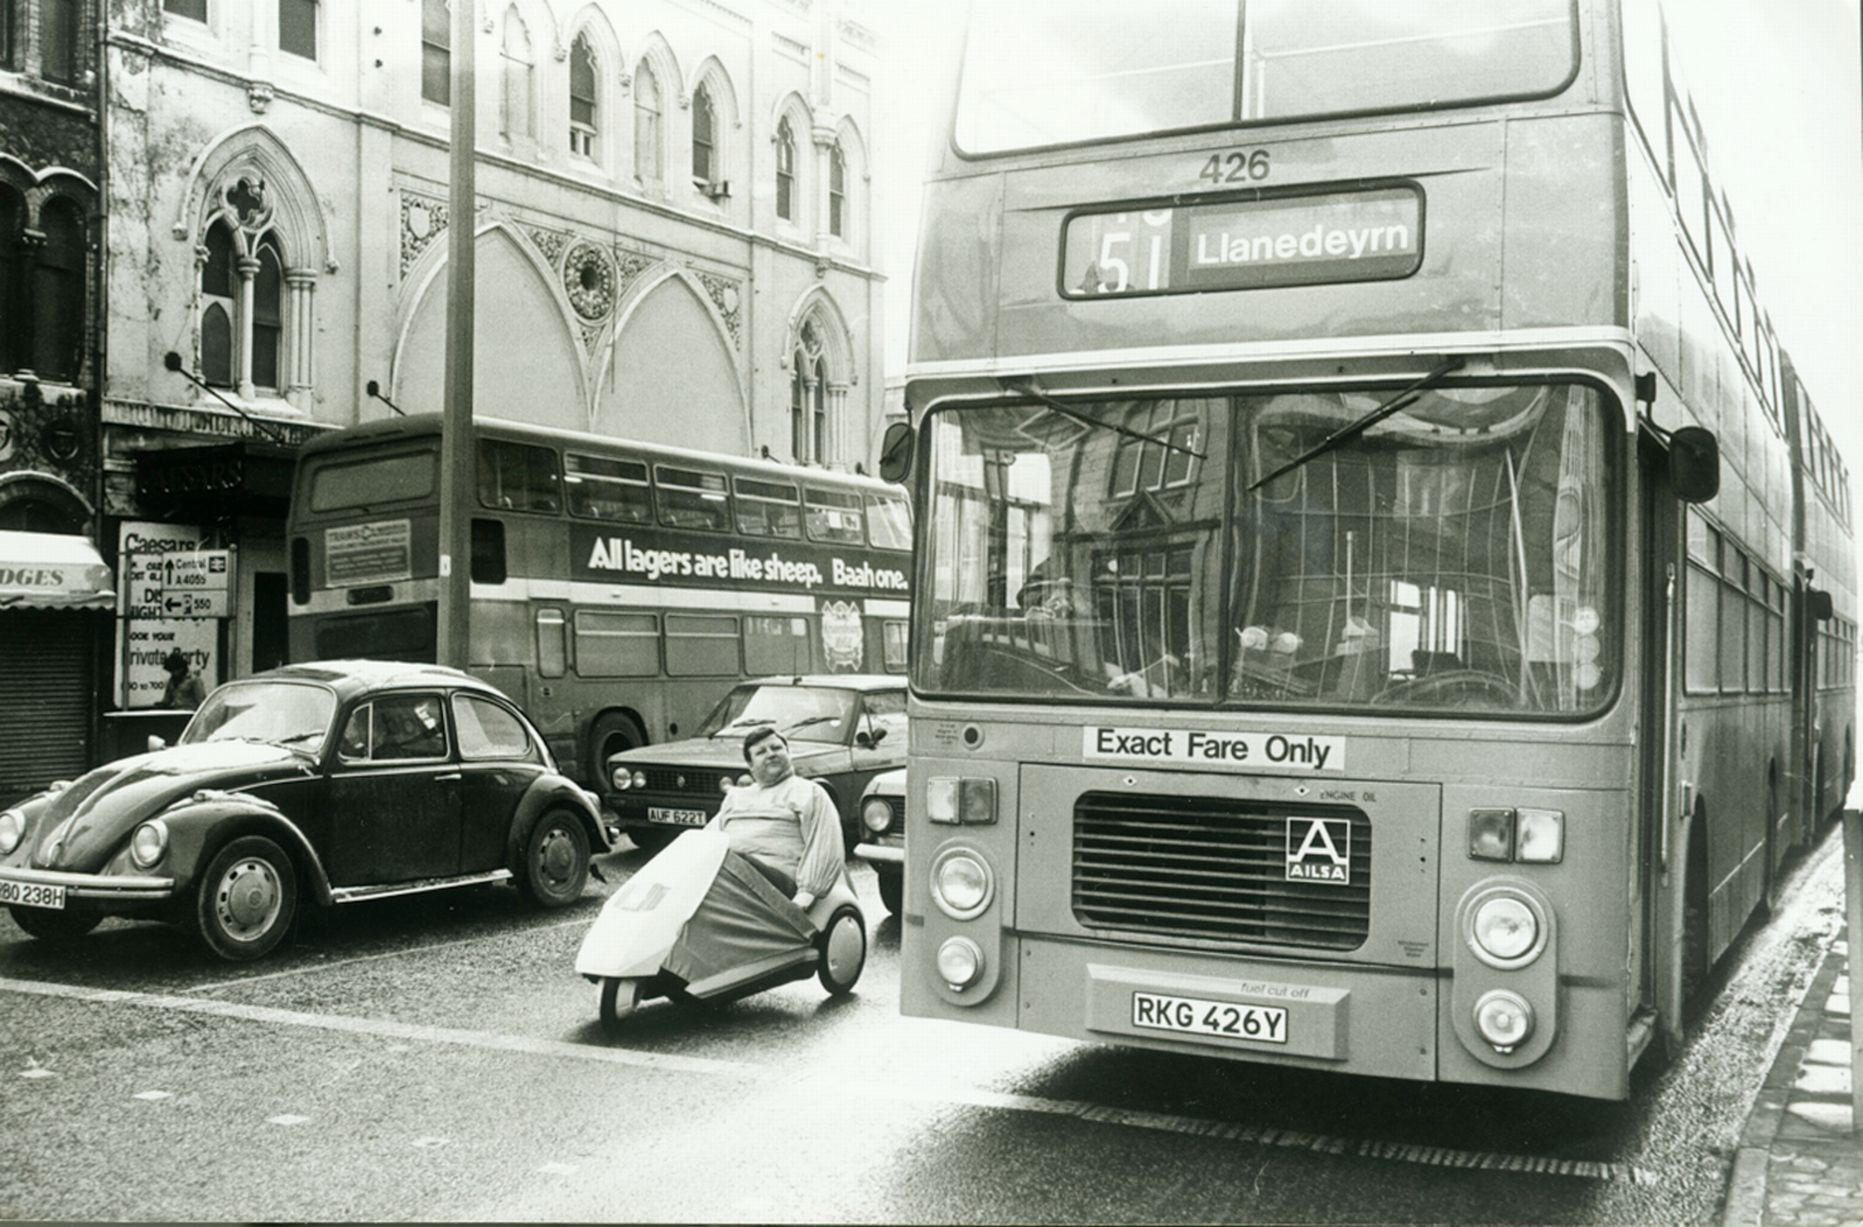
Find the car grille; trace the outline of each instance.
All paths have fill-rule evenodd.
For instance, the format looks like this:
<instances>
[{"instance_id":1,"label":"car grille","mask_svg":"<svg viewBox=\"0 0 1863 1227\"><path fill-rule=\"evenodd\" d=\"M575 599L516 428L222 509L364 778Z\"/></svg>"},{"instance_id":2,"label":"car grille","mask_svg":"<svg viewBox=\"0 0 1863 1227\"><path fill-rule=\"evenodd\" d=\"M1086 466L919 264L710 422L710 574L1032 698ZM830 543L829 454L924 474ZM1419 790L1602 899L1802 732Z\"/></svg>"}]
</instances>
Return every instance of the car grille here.
<instances>
[{"instance_id":1,"label":"car grille","mask_svg":"<svg viewBox=\"0 0 1863 1227\"><path fill-rule=\"evenodd\" d=\"M1273 807L1226 798L1093 792L1077 799L1074 817L1073 910L1082 925L1189 938L1347 951L1359 947L1368 935L1372 833L1369 821L1357 810ZM1350 820L1349 884L1341 885L1286 880L1287 818L1294 815Z\"/></svg>"},{"instance_id":2,"label":"car grille","mask_svg":"<svg viewBox=\"0 0 1863 1227\"><path fill-rule=\"evenodd\" d=\"M719 768L689 768L645 767L639 769L645 777L645 790L658 793L697 796L716 800L722 795L719 782L725 772Z\"/></svg>"}]
</instances>

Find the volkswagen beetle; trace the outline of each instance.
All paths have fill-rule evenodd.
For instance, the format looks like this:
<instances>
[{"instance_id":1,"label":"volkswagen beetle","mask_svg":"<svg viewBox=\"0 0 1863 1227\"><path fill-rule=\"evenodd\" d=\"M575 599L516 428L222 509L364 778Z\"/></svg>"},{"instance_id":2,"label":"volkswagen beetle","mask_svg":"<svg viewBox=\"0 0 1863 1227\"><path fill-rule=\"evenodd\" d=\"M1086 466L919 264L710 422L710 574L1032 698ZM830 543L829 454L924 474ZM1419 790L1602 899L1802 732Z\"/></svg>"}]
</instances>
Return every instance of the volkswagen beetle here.
<instances>
[{"instance_id":1,"label":"volkswagen beetle","mask_svg":"<svg viewBox=\"0 0 1863 1227\"><path fill-rule=\"evenodd\" d=\"M190 926L219 956L236 961L261 958L284 940L298 911L421 891L509 881L538 906L559 907L577 900L585 886L591 849L608 850L597 798L561 775L537 730L499 690L455 669L390 662L342 661L288 666L225 684L210 694L174 745L108 764L0 811L0 899L24 932L47 941L80 938L107 916L155 919Z\"/></svg>"}]
</instances>

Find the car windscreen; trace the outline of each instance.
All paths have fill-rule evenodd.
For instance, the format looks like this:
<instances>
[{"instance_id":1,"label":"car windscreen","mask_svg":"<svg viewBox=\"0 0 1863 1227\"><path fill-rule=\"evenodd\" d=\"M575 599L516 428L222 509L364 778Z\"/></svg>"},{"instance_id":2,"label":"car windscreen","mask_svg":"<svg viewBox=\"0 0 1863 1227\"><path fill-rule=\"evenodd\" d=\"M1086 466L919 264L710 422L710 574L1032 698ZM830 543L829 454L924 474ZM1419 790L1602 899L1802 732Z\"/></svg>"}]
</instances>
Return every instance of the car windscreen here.
<instances>
[{"instance_id":1,"label":"car windscreen","mask_svg":"<svg viewBox=\"0 0 1863 1227\"><path fill-rule=\"evenodd\" d=\"M697 734L702 737L740 738L759 726L772 725L790 741L841 743L846 740L848 726L855 709L855 692L824 686L748 685L734 688L707 718Z\"/></svg>"},{"instance_id":2,"label":"car windscreen","mask_svg":"<svg viewBox=\"0 0 1863 1227\"><path fill-rule=\"evenodd\" d=\"M180 744L201 744L209 742L237 740L261 741L321 755L329 733L336 704L335 694L324 687L309 683L268 680L229 683L215 690L196 713L180 738Z\"/></svg>"}]
</instances>

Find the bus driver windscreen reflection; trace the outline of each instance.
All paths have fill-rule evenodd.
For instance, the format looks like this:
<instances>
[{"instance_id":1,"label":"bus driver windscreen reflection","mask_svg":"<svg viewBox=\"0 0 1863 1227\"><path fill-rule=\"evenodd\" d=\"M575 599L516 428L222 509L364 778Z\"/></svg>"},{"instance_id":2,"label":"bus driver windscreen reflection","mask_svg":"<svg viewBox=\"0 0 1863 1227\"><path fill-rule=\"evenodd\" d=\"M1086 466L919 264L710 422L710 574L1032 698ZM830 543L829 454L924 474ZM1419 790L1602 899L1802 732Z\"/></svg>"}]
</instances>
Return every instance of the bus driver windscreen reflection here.
<instances>
[{"instance_id":1,"label":"bus driver windscreen reflection","mask_svg":"<svg viewBox=\"0 0 1863 1227\"><path fill-rule=\"evenodd\" d=\"M1615 569L1605 549L1613 507L1606 411L1596 390L1570 382L1433 388L1331 449L1315 445L1390 399L1390 391L1333 390L995 406L935 412L930 419L931 509L918 688L938 693L1075 701L1579 715L1600 709L1613 694L1619 659Z\"/></svg>"}]
</instances>

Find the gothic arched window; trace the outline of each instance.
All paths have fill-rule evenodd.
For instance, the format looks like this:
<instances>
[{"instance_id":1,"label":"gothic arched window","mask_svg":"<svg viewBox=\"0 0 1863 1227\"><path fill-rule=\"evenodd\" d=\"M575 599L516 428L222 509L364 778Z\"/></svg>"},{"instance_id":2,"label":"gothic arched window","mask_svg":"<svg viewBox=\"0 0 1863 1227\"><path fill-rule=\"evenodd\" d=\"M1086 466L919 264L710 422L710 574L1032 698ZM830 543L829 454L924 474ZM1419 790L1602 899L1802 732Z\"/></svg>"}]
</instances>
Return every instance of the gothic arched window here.
<instances>
[{"instance_id":1,"label":"gothic arched window","mask_svg":"<svg viewBox=\"0 0 1863 1227\"><path fill-rule=\"evenodd\" d=\"M778 123L775 143L776 159L776 202L777 216L784 220L795 221L795 168L796 154L794 134L789 118L785 116Z\"/></svg>"},{"instance_id":2,"label":"gothic arched window","mask_svg":"<svg viewBox=\"0 0 1863 1227\"><path fill-rule=\"evenodd\" d=\"M663 139L663 102L659 78L649 62L643 60L635 75L634 87L635 105L635 143L634 158L636 175L645 185L658 185L663 179L662 143Z\"/></svg>"},{"instance_id":3,"label":"gothic arched window","mask_svg":"<svg viewBox=\"0 0 1863 1227\"><path fill-rule=\"evenodd\" d=\"M585 158L594 159L599 120L596 57L586 34L580 34L574 41L570 55L569 92L570 96L570 129L569 144L571 153Z\"/></svg>"},{"instance_id":4,"label":"gothic arched window","mask_svg":"<svg viewBox=\"0 0 1863 1227\"><path fill-rule=\"evenodd\" d=\"M275 236L267 235L259 245L259 267L254 275L253 293L252 352L252 381L256 387L282 391L280 354L283 331L283 263Z\"/></svg>"},{"instance_id":5,"label":"gothic arched window","mask_svg":"<svg viewBox=\"0 0 1863 1227\"><path fill-rule=\"evenodd\" d=\"M421 48L422 56L421 96L427 101L445 106L450 104L450 84L451 58L450 54L451 24L450 4L445 0L421 0L422 16Z\"/></svg>"},{"instance_id":6,"label":"gothic arched window","mask_svg":"<svg viewBox=\"0 0 1863 1227\"><path fill-rule=\"evenodd\" d=\"M24 198L8 186L0 185L0 370L10 372L30 366L31 306L29 266L23 236L26 212Z\"/></svg>"},{"instance_id":7,"label":"gothic arched window","mask_svg":"<svg viewBox=\"0 0 1863 1227\"><path fill-rule=\"evenodd\" d=\"M716 156L716 118L710 89L702 83L694 92L691 105L692 123L692 177L702 185L708 184L719 178Z\"/></svg>"},{"instance_id":8,"label":"gothic arched window","mask_svg":"<svg viewBox=\"0 0 1863 1227\"><path fill-rule=\"evenodd\" d=\"M72 201L54 198L41 208L41 229L44 237L35 274L33 336L33 368L42 378L69 382L77 377L83 353L85 280L85 228L81 212Z\"/></svg>"},{"instance_id":9,"label":"gothic arched window","mask_svg":"<svg viewBox=\"0 0 1863 1227\"><path fill-rule=\"evenodd\" d=\"M501 130L508 140L530 139L534 134L534 65L528 29L516 6L512 4L505 13L502 43L502 85Z\"/></svg>"},{"instance_id":10,"label":"gothic arched window","mask_svg":"<svg viewBox=\"0 0 1863 1227\"><path fill-rule=\"evenodd\" d=\"M829 160L829 233L836 237L845 237L846 186L846 158L841 144L837 141L830 151Z\"/></svg>"},{"instance_id":11,"label":"gothic arched window","mask_svg":"<svg viewBox=\"0 0 1863 1227\"><path fill-rule=\"evenodd\" d=\"M204 381L217 386L230 387L236 384L236 366L233 341L237 283L233 237L230 224L217 219L208 229L205 239L206 256L201 275L202 312L201 325L201 374Z\"/></svg>"}]
</instances>

